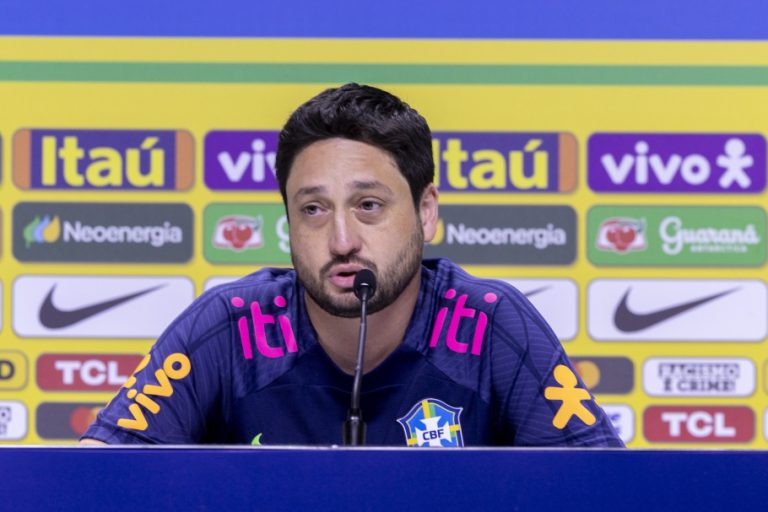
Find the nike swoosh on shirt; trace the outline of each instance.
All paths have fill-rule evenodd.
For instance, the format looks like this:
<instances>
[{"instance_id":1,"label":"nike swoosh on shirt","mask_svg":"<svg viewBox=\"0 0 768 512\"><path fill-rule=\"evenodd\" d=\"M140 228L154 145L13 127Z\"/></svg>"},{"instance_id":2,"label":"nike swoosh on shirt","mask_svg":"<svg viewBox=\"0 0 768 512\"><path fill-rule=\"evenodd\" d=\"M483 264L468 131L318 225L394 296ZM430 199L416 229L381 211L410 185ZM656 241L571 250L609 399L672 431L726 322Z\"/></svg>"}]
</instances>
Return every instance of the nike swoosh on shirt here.
<instances>
[{"instance_id":1,"label":"nike swoosh on shirt","mask_svg":"<svg viewBox=\"0 0 768 512\"><path fill-rule=\"evenodd\" d=\"M44 327L52 329L58 329L70 326L129 301L151 292L163 286L162 284L141 291L118 297L79 308L68 310L63 310L54 305L52 299L56 286L54 285L45 298L39 310L39 320Z\"/></svg>"},{"instance_id":2,"label":"nike swoosh on shirt","mask_svg":"<svg viewBox=\"0 0 768 512\"><path fill-rule=\"evenodd\" d=\"M646 329L664 321L679 315L687 311L731 293L737 290L738 288L727 290L713 295L646 313L637 313L629 309L627 302L631 288L629 288L622 298L615 311L614 318L615 327L624 332L635 332Z\"/></svg>"}]
</instances>

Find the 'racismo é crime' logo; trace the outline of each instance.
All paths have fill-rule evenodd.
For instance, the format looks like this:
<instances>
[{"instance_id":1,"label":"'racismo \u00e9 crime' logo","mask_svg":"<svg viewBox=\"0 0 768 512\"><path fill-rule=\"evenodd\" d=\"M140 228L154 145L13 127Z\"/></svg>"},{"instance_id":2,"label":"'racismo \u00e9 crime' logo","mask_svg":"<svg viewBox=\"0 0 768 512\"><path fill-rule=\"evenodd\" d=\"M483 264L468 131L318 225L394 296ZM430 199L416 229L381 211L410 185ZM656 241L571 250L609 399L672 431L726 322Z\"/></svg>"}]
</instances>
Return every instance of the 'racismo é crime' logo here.
<instances>
[{"instance_id":1,"label":"'racismo \u00e9 crime' logo","mask_svg":"<svg viewBox=\"0 0 768 512\"><path fill-rule=\"evenodd\" d=\"M643 388L647 395L665 397L746 397L754 394L756 383L756 369L753 360L745 358L699 358L650 358L643 364Z\"/></svg>"},{"instance_id":2,"label":"'racismo \u00e9 crime' logo","mask_svg":"<svg viewBox=\"0 0 768 512\"><path fill-rule=\"evenodd\" d=\"M194 173L194 152L192 135L185 131L159 130L135 130L23 129L15 133L13 140L13 181L20 189L52 189L133 190L149 191L154 190L187 190L192 184Z\"/></svg>"}]
</instances>

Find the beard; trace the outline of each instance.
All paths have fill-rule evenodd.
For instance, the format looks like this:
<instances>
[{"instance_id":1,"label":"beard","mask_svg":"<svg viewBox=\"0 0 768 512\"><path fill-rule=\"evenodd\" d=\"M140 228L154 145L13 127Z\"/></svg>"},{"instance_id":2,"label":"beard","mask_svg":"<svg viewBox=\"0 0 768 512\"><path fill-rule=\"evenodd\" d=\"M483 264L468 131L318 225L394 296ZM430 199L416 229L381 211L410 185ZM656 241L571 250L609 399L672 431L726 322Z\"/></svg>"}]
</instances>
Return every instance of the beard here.
<instances>
[{"instance_id":1,"label":"beard","mask_svg":"<svg viewBox=\"0 0 768 512\"><path fill-rule=\"evenodd\" d=\"M330 285L325 277L334 265L351 263L358 264L373 271L377 278L377 287L373 296L368 300L367 313L373 314L391 305L402 293L420 270L423 251L423 233L419 224L417 225L407 243L392 261L391 265L385 268L379 269L375 262L352 255L334 258L323 266L315 276L300 256L291 251L291 258L299 280L307 293L323 310L332 315L347 318L355 318L360 316L360 301L355 297L351 287L343 296L333 295L329 289Z\"/></svg>"}]
</instances>

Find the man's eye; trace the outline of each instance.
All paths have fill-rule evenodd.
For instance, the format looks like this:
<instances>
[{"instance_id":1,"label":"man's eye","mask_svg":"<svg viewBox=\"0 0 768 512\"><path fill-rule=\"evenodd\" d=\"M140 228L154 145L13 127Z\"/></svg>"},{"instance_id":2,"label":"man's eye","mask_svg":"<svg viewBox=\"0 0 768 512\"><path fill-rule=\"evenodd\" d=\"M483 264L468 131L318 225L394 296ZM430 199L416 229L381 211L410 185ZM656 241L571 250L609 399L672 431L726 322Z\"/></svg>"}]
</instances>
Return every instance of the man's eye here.
<instances>
[{"instance_id":1,"label":"man's eye","mask_svg":"<svg viewBox=\"0 0 768 512\"><path fill-rule=\"evenodd\" d=\"M302 210L304 214L309 215L316 215L321 212L319 206L315 205L306 205L308 206L304 206Z\"/></svg>"},{"instance_id":2,"label":"man's eye","mask_svg":"<svg viewBox=\"0 0 768 512\"><path fill-rule=\"evenodd\" d=\"M366 211L375 211L381 208L381 204L379 202L375 201L364 201L360 203L360 209Z\"/></svg>"}]
</instances>

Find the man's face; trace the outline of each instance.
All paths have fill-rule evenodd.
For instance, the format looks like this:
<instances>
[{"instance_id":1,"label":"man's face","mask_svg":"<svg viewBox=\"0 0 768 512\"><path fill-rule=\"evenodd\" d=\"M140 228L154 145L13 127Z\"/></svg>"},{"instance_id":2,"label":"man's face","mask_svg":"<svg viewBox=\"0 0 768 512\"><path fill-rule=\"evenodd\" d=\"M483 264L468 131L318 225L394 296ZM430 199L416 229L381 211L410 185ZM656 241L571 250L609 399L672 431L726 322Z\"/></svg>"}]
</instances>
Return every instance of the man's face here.
<instances>
[{"instance_id":1,"label":"man's face","mask_svg":"<svg viewBox=\"0 0 768 512\"><path fill-rule=\"evenodd\" d=\"M420 208L428 219L423 221L414 207L408 183L389 154L374 146L346 139L333 138L313 143L300 152L295 159L286 186L286 197L290 226L291 253L294 267L310 298L329 314L345 317L359 317L360 305L352 290L356 272L366 267L377 275L377 290L369 302L368 311L374 313L388 306L397 299L420 270L425 234L432 239L436 217L436 193L431 185Z\"/></svg>"}]
</instances>

